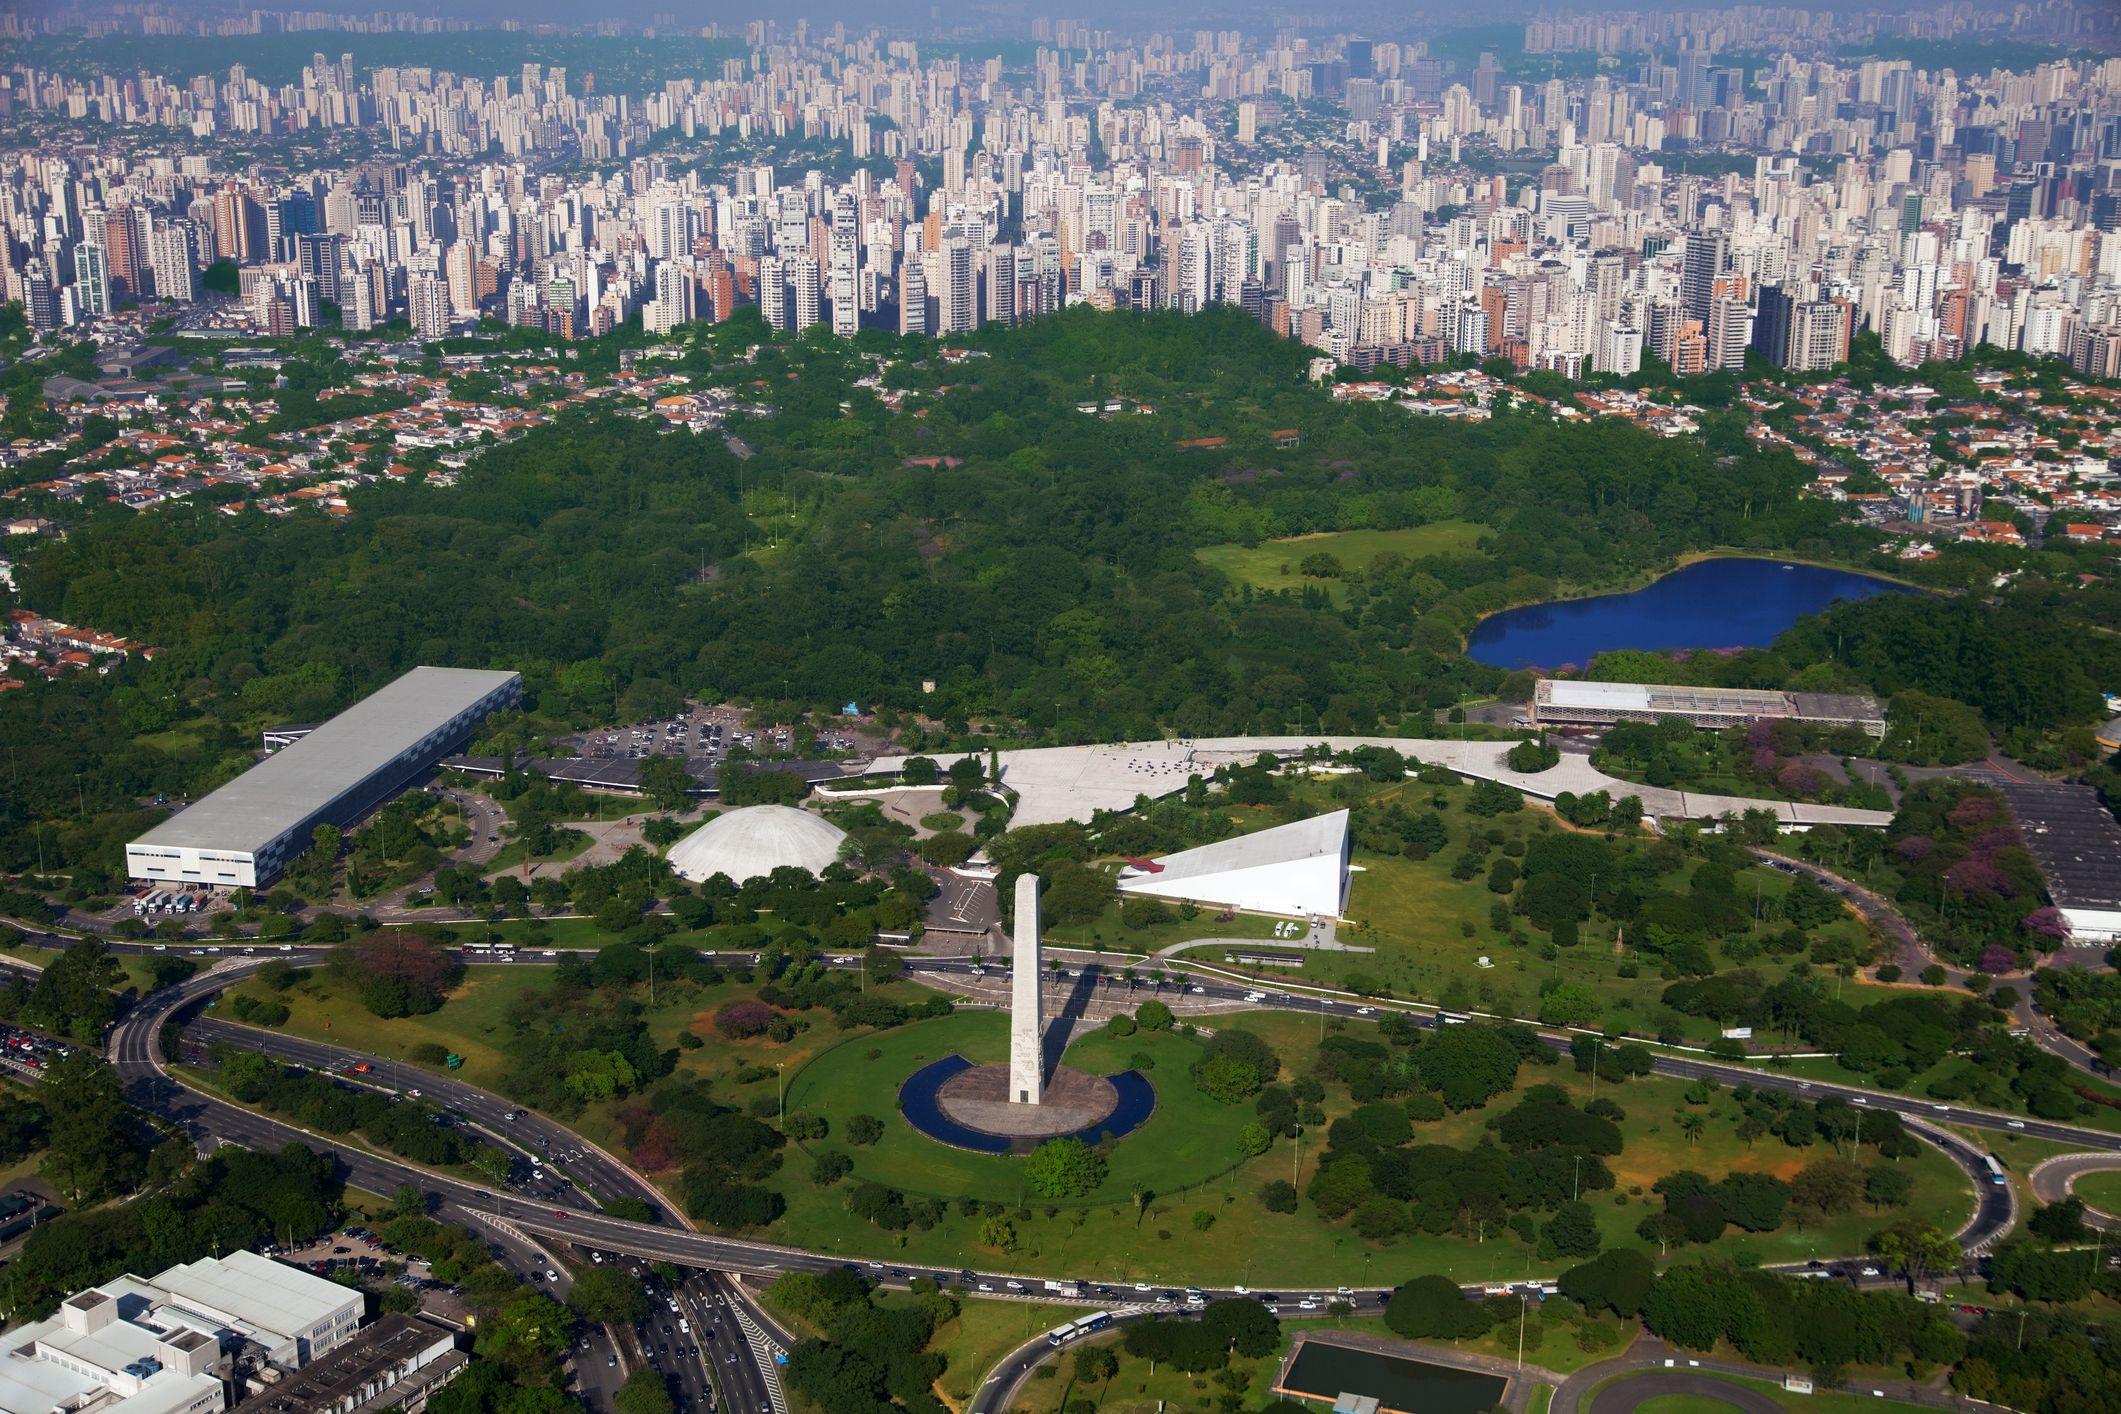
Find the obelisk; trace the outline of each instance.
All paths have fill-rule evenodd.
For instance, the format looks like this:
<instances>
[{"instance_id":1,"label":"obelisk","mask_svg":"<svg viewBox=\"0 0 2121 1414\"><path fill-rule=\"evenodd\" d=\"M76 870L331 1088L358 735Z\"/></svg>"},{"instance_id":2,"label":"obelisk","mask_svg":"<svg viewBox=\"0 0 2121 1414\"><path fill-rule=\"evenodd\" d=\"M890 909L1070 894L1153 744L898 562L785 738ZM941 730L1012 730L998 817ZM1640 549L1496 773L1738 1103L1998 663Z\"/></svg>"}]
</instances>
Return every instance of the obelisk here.
<instances>
[{"instance_id":1,"label":"obelisk","mask_svg":"<svg viewBox=\"0 0 2121 1414\"><path fill-rule=\"evenodd\" d=\"M1012 996L1010 1041L1009 1102L1036 1105L1042 1101L1043 1083L1039 877L1026 873L1016 879L1011 982Z\"/></svg>"}]
</instances>

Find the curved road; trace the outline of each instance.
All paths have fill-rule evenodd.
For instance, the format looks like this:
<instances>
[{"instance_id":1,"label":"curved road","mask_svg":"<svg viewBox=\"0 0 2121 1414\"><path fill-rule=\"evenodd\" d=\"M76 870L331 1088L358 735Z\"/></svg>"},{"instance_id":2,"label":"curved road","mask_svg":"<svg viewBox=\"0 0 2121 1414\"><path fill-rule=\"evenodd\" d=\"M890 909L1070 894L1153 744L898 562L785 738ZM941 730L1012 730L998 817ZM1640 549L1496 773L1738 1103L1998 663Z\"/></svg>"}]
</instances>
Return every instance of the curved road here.
<instances>
[{"instance_id":1,"label":"curved road","mask_svg":"<svg viewBox=\"0 0 2121 1414\"><path fill-rule=\"evenodd\" d=\"M1782 1406L1767 1395L1709 1375L1660 1370L1619 1378L1599 1389L1590 1404L1588 1414L1629 1414L1651 1399L1672 1396L1690 1396L1727 1404L1747 1414L1783 1414Z\"/></svg>"},{"instance_id":2,"label":"curved road","mask_svg":"<svg viewBox=\"0 0 2121 1414\"><path fill-rule=\"evenodd\" d=\"M111 1034L112 1059L137 1103L179 1119L202 1137L255 1135L269 1147L294 1139L344 1149L241 1108L187 1089L168 1077L153 1043L162 1023L179 1010L199 1003L276 957L304 966L323 960L320 950L226 958L207 971L141 1001ZM780 1246L672 1230L570 1211L474 1185L460 1184L462 1196L531 1231L610 1250L724 1270L770 1275L797 1265L828 1269L835 1260ZM1907 1098L1836 1083L1807 1081L1777 1072L1684 1057L1656 1056L1654 1073L1780 1090L1813 1099L1837 1095L1860 1107L1892 1111L1909 1120L2015 1132L2121 1154L2121 1134ZM522 1123L583 1153L579 1177L587 1191L630 1192L667 1210L660 1196L618 1161L586 1147L563 1127L525 1117ZM1372 1020L1381 1008L1375 1003L1271 992L1262 1004L1267 1009L1319 1011L1353 1020ZM489 1113L507 1103L436 1072L407 1066L398 1072L424 1090ZM356 1150L351 1161L386 1193L405 1180L429 1186L456 1182ZM908 964L915 973L967 973L970 962L914 958ZM1248 988L1209 980L1191 984L1211 999L1242 1001ZM305 1052L329 1069L332 1048L276 1036L290 1057ZM1569 1038L1547 1035L1548 1044L1565 1049ZM1118 980L1112 973L1091 978L1096 985ZM1434 1018L1413 1014L1416 1024L1435 1025ZM1975 1152L1962 1144L1954 1159ZM1986 1234L1973 1231L1970 1246Z\"/></svg>"},{"instance_id":3,"label":"curved road","mask_svg":"<svg viewBox=\"0 0 2121 1414\"><path fill-rule=\"evenodd\" d=\"M2051 1157L2038 1165L2029 1173L2029 1184L2035 1197L2044 1205L2059 1202L2070 1195L2077 1180L2088 1173L2121 1170L2121 1155L2088 1153ZM2088 1225L2108 1231L2121 1230L2121 1214L2111 1214L2087 1207L2084 1217Z\"/></svg>"},{"instance_id":4,"label":"curved road","mask_svg":"<svg viewBox=\"0 0 2121 1414\"><path fill-rule=\"evenodd\" d=\"M175 1121L202 1145L229 1141L267 1150L292 1141L337 1156L354 1185L385 1194L408 1182L420 1188L454 1218L502 1224L519 1234L714 1271L772 1275L791 1269L825 1270L843 1264L838 1258L782 1246L625 1221L467 1183L318 1136L188 1088L171 1077L158 1052L161 1027L276 958L304 966L322 961L324 953L311 949L225 957L206 971L142 1000L111 1034L111 1057L130 1099ZM1977 1255L2010 1228L2014 1215L2010 1188L1986 1183L1979 1149L1930 1125L1935 1121L2025 1132L2121 1153L2121 1136L2070 1126L1994 1115L1706 1061L1659 1055L1652 1066L1659 1073L1776 1088L1816 1098L1839 1093L1859 1105L1900 1112L1921 1137L1943 1149L1974 1181L1978 1209L1958 1236L1970 1255ZM377 1083L418 1089L521 1147L561 1148L569 1178L598 1201L631 1193L667 1213L667 1204L632 1170L541 1115L510 1120L508 1102L444 1074L370 1056L370 1077ZM210 1020L199 1024L205 1037L243 1040L281 1058L327 1070L339 1069L358 1052ZM1020 1347L982 1387L975 1407L998 1410L1045 1353L1042 1339ZM726 1343L722 1374L733 1382L747 1370L759 1381L744 1380L729 1393L767 1414L778 1414L778 1388L760 1372L760 1361L734 1359ZM1276 992L1265 999L1265 1006L1374 1020L1377 1004ZM1075 1301L1179 1310L1174 1292L1099 1283ZM1009 1273L974 1273L974 1278L1024 1299L1048 1299L1038 1281ZM923 1276L955 1282L964 1274L871 1263L865 1274L882 1284ZM1247 988L1201 980L1187 990L1219 1000L1244 999ZM908 969L929 973L970 971L968 962L914 958ZM1094 966L1083 969L1093 987L1120 980ZM743 1301L735 1282L712 1286L726 1303ZM1289 1292L1284 1299L1331 1301L1336 1292ZM1826 1268L1854 1281L1861 1258ZM752 1341L754 1353L770 1366L769 1337ZM1565 1049L1568 1037L1546 1036L1547 1043ZM1437 1018L1413 1015L1417 1024L1437 1025ZM1370 1293L1354 1293L1358 1302L1378 1299Z\"/></svg>"}]
</instances>

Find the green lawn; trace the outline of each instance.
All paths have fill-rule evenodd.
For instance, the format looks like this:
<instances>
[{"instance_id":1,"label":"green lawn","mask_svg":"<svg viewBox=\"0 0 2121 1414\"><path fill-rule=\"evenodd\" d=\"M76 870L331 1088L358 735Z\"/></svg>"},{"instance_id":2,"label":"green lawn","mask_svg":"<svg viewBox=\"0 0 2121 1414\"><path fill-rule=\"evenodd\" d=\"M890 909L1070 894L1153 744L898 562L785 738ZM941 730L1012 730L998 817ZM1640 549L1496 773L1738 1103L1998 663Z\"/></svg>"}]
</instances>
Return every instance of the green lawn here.
<instances>
[{"instance_id":1,"label":"green lawn","mask_svg":"<svg viewBox=\"0 0 2121 1414\"><path fill-rule=\"evenodd\" d=\"M2102 1171L2084 1174L2075 1180L2071 1191L2085 1202L2087 1206L2109 1215L2121 1214L2121 1171Z\"/></svg>"},{"instance_id":2,"label":"green lawn","mask_svg":"<svg viewBox=\"0 0 2121 1414\"><path fill-rule=\"evenodd\" d=\"M996 1363L1031 1338L1086 1313L1086 1309L1005 1301L960 1299L958 1318L936 1329L927 1348L943 1353L949 1363L936 1387L947 1402L958 1409L967 1404Z\"/></svg>"},{"instance_id":3,"label":"green lawn","mask_svg":"<svg viewBox=\"0 0 2121 1414\"><path fill-rule=\"evenodd\" d=\"M1697 1046L1716 1038L1721 1027L1711 1018L1685 1016L1660 1002L1667 982L1655 961L1626 946L1626 936L1602 917L1584 925L1576 947L1553 948L1544 932L1516 917L1508 930L1496 930L1491 914L1509 899L1487 889L1485 871L1469 880L1453 879L1452 868L1465 840L1477 831L1500 830L1506 843L1488 857L1501 858L1545 829L1561 828L1545 811L1533 809L1491 820L1472 817L1464 808L1467 790L1449 787L1439 790L1412 782L1386 788L1371 798L1442 814L1451 843L1425 859L1358 850L1341 940L1373 951L1312 953L1298 975L1318 985L1380 984L1396 996L1462 1009L1536 1018L1542 984L1550 978L1587 985L1604 1009L1598 1021L1650 1039L1668 1033ZM1790 886L1787 878L1770 869L1746 870L1737 878L1741 896L1771 902ZM1741 962L1719 956L1725 967L1747 966L1772 982L1787 974L1795 959L1759 953ZM1891 989L1836 982L1843 1000L1859 1005L1896 995ZM1863 925L1851 915L1815 931L1861 938ZM1659 886L1684 891L1684 876L1672 875ZM1285 970L1257 969L1263 979Z\"/></svg>"},{"instance_id":4,"label":"green lawn","mask_svg":"<svg viewBox=\"0 0 2121 1414\"><path fill-rule=\"evenodd\" d=\"M1607 1161L1617 1180L1613 1190L1584 1195L1597 1216L1607 1246L1645 1246L1634 1230L1644 1217L1662 1206L1650 1188L1663 1175L1688 1168L1716 1177L1738 1171L1766 1172L1787 1179L1806 1164L1831 1156L1825 1144L1793 1149L1770 1135L1748 1147L1735 1134L1739 1107L1721 1090L1700 1107L1684 1102L1688 1083L1665 1077L1640 1077L1618 1085L1600 1083L1597 1094L1622 1106L1623 1152ZM1732 1228L1715 1242L1673 1249L1669 1261L1750 1254L1767 1264L1857 1253L1870 1233L1908 1214L1919 1214L1950 1232L1972 1215L1975 1201L1961 1170L1926 1144L1914 1158L1903 1160L1915 1184L1907 1207L1874 1211L1868 1205L1800 1227L1793 1220L1771 1233L1751 1234ZM1417 1131L1417 1142L1477 1143L1492 1112L1510 1102L1501 1098L1483 1110L1468 1111ZM1559 1083L1580 1105L1591 1097L1589 1078L1564 1065L1525 1072L1521 1083ZM1684 1114L1700 1115L1705 1125L1691 1140L1679 1121ZM1856 1157L1863 1165L1880 1162L1874 1147L1865 1146ZM1509 1276L1527 1276L1523 1247L1511 1242L1521 1267Z\"/></svg>"},{"instance_id":5,"label":"green lawn","mask_svg":"<svg viewBox=\"0 0 2121 1414\"><path fill-rule=\"evenodd\" d=\"M1007 1056L1007 1019L999 1013L966 1011L877 1034L859 1034L831 1048L789 1082L787 1108L822 1114L833 1127L823 1146L844 1149L843 1134L850 1116L867 1113L885 1121L885 1135L874 1147L853 1149L857 1175L912 1193L953 1199L963 1194L995 1195L1013 1203L1041 1201L1022 1185L1023 1164L1015 1159L954 1149L922 1136L897 1115L897 1087L919 1067L954 1052L977 1063L1002 1062ZM1176 1193L1230 1168L1237 1162L1236 1135L1251 1113L1212 1100L1192 1085L1185 1072L1200 1052L1199 1042L1172 1032L1142 1033L1121 1040L1098 1028L1069 1048L1065 1063L1098 1075L1128 1069L1138 1053L1155 1062L1148 1076L1157 1088L1157 1110L1142 1128L1118 1147L1105 1184L1069 1207L1079 1209L1131 1203L1131 1187L1142 1183L1159 1193ZM788 1187L791 1204L818 1194L805 1175L796 1175ZM832 1193L826 1205L837 1209L840 1195Z\"/></svg>"},{"instance_id":6,"label":"green lawn","mask_svg":"<svg viewBox=\"0 0 2121 1414\"><path fill-rule=\"evenodd\" d=\"M1333 556L1347 572L1361 571L1382 554L1396 553L1411 559L1437 555L1477 553L1479 539L1490 532L1489 527L1465 521L1440 521L1431 524L1395 530L1354 530L1318 533L1261 542L1255 545L1229 544L1207 547L1195 551L1199 559L1236 580L1261 590L1300 589L1307 586L1324 588L1336 601L1345 593L1340 580L1307 578L1297 570L1304 557L1321 552Z\"/></svg>"},{"instance_id":7,"label":"green lawn","mask_svg":"<svg viewBox=\"0 0 2121 1414\"><path fill-rule=\"evenodd\" d=\"M303 980L278 993L253 977L231 991L261 999L275 998L289 1006L290 1019L278 1030L402 1060L415 1045L432 1042L463 1056L462 1080L489 1089L496 1088L507 1067L501 1051L507 1010L526 990L550 985L550 970L507 966L467 967L464 980L442 1009L424 1016L384 1019L371 1015L350 991L321 969L311 969ZM225 997L211 1004L214 1011L228 1011Z\"/></svg>"},{"instance_id":8,"label":"green lawn","mask_svg":"<svg viewBox=\"0 0 2121 1414\"><path fill-rule=\"evenodd\" d=\"M464 1057L459 1079L500 1093L510 1064L505 1053L509 1008L522 997L553 985L550 968L519 965L467 967L465 980L440 1010L421 1017L384 1019L371 1016L350 990L317 968L284 993L275 994L254 978L233 989L261 999L273 995L290 1007L290 1018L279 1030L403 1060L419 1043L436 1043ZM713 1030L712 1013L727 1000L756 996L757 987L730 981L711 987L665 980L651 993L645 984L632 989L643 1008L643 1021L663 1049L678 1047L681 1034L691 1032L708 1043L696 1049L677 1049L677 1075L705 1079L732 1103L746 1103L759 1094L772 1094L779 1075L791 1075L841 1036L826 1012L795 1013L800 1030L787 1044L760 1038L734 1043ZM592 1104L566 1121L574 1130L616 1152L624 1146L620 1111L630 1099ZM885 992L911 1001L929 995L925 990L899 982ZM769 1073L762 1079L738 1080L744 1071ZM650 1174L659 1181L676 1175Z\"/></svg>"},{"instance_id":9,"label":"green lawn","mask_svg":"<svg viewBox=\"0 0 2121 1414\"><path fill-rule=\"evenodd\" d=\"M1714 1379L1734 1387L1766 1396L1785 1409L1810 1414L1856 1414L1856 1410L1915 1409L1927 1407L1876 1398L1862 1390L1863 1379L1851 1375L1849 1391L1818 1389L1812 1394L1795 1393L1774 1382L1716 1374L1699 1370L1686 1370L1688 1376ZM1638 1406L1640 1414L1730 1414L1732 1404L1705 1396L1669 1395L1653 1397ZM1631 1379L1646 1377L1638 1373L1600 1383L1584 1400L1581 1407L1587 1409L1600 1392Z\"/></svg>"},{"instance_id":10,"label":"green lawn","mask_svg":"<svg viewBox=\"0 0 2121 1414\"><path fill-rule=\"evenodd\" d=\"M1294 1215L1269 1214L1255 1198L1262 1183L1280 1177L1304 1187L1314 1168L1320 1140L1279 1141L1269 1152L1226 1171L1229 1135L1249 1117L1249 1107L1222 1108L1195 1091L1185 1073L1182 1036L1115 1039L1101 1032L1076 1043L1069 1061L1095 1071L1114 1069L1154 1040L1160 1109L1143 1131L1117 1143L1105 1188L1086 1203L1050 1203L1024 1194L1015 1160L952 1150L914 1133L895 1114L896 1087L917 1067L954 1050L976 1061L998 1060L1003 1053L1004 1019L995 1013L967 1013L845 1042L791 1082L788 1107L823 1112L841 1134L845 1117L863 1112L885 1120L885 1137L871 1149L824 1141L854 1157L854 1179L826 1189L810 1183L807 1163L793 1156L776 1181L790 1208L769 1235L847 1254L959 1267L983 1264L1031 1274L1248 1284L1385 1286L1428 1272L1482 1283L1556 1274L1569 1262L1540 1263L1514 1235L1407 1235L1382 1248L1319 1218L1307 1203ZM1648 1189L1665 1174L1688 1167L1715 1175L1746 1168L1787 1176L1830 1153L1823 1145L1795 1150L1770 1137L1749 1149L1736 1137L1737 1106L1721 1091L1702 1106L1687 1106L1682 1081L1642 1078L1597 1091L1624 1107L1624 1152L1612 1161L1617 1188L1587 1195L1608 1245L1643 1246L1634 1229L1658 1202ZM1730 1232L1712 1244L1675 1250L1670 1259L1749 1256L1771 1263L1855 1253L1870 1233L1910 1211L1955 1228L1973 1209L1965 1178L1947 1159L1926 1147L1907 1163L1916 1185L1907 1209L1861 1210L1759 1236ZM862 1179L954 1201L934 1229L886 1232L847 1212L851 1183ZM1241 1023L1277 1048L1287 1075L1306 1071L1321 1025L1315 1016L1250 1014ZM1487 1107L1420 1127L1416 1142L1471 1146L1485 1138L1487 1122L1512 1102L1503 1097ZM967 1197L1002 1203L1009 1210L1016 1246L1004 1251L983 1242L981 1217L961 1213L954 1200ZM1580 1101L1590 1098L1590 1079L1561 1065L1525 1070L1523 1084L1559 1083ZM1129 1191L1139 1181L1156 1193L1138 1224ZM1701 1114L1703 1131L1690 1141L1678 1117ZM1335 1091L1327 1119L1345 1111L1345 1096ZM1865 1148L1858 1160L1877 1163L1875 1149Z\"/></svg>"},{"instance_id":11,"label":"green lawn","mask_svg":"<svg viewBox=\"0 0 2121 1414\"><path fill-rule=\"evenodd\" d=\"M119 989L129 986L143 995L150 987L149 973L154 957L149 954L122 953L112 955L124 977ZM0 944L0 952L40 967L47 966L60 955L60 950L41 948L22 943ZM188 942L183 944L169 943L170 951L182 955L184 949L196 945ZM10 930L9 936L20 937ZM205 961L194 959L203 966Z\"/></svg>"},{"instance_id":12,"label":"green lawn","mask_svg":"<svg viewBox=\"0 0 2121 1414\"><path fill-rule=\"evenodd\" d=\"M492 877L527 863L562 863L574 860L594 845L594 838L585 831L576 830L555 852L530 854L525 842L519 839L507 841L495 856L481 869L484 875Z\"/></svg>"},{"instance_id":13,"label":"green lawn","mask_svg":"<svg viewBox=\"0 0 2121 1414\"><path fill-rule=\"evenodd\" d=\"M1095 918L1079 922L1044 924L1041 936L1046 943L1086 946L1150 955L1166 946L1195 939L1228 937L1271 940L1277 919L1240 913L1218 921L1218 911L1212 907L1196 907L1193 918L1184 918L1178 905L1171 905L1166 921L1143 927L1132 927L1121 921L1121 901L1116 895ZM1117 864L1109 866L1117 873Z\"/></svg>"}]
</instances>

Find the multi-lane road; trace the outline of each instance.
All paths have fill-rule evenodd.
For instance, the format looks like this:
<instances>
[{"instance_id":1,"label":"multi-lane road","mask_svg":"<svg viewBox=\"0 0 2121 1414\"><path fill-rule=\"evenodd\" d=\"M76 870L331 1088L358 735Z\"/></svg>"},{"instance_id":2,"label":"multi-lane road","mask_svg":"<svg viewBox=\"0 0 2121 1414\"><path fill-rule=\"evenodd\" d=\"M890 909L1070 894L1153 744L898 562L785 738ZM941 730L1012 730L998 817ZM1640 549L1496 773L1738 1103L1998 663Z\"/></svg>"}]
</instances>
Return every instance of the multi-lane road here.
<instances>
[{"instance_id":1,"label":"multi-lane road","mask_svg":"<svg viewBox=\"0 0 2121 1414\"><path fill-rule=\"evenodd\" d=\"M156 1049L161 1027L276 958L307 966L324 960L322 950L231 949L206 971L140 1001L111 1033L111 1056L133 1102L172 1119L203 1145L225 1142L268 1149L293 1140L338 1156L355 1186L384 1194L413 1183L453 1218L505 1223L525 1240L673 1264L710 1274L741 1273L768 1278L787 1270L823 1270L846 1264L841 1256L691 1231L646 1180L553 1120L517 1107L449 1075L344 1048L213 1020L194 1021L198 1038L238 1041L281 1060L343 1073L356 1058L371 1068L357 1079L403 1091L414 1089L556 1173L589 1203L513 1192L458 1180L295 1128L190 1088L172 1077ZM1970 1253L1985 1251L2013 1222L2010 1188L1989 1182L1980 1148L1934 1127L1940 1125L2020 1133L2098 1151L2121 1152L2121 1134L1932 1102L1745 1066L1658 1053L1651 1062L1654 1073L1779 1090L1814 1100L1836 1095L1861 1108L1895 1112L1970 1174L1978 1209L1959 1236ZM781 1406L770 1338L747 1342L744 1330L764 1317L727 1276L690 1279L677 1296L693 1329L716 1329L717 1341L690 1340L721 1382L724 1403L776 1413ZM1024 1300L1052 1299L1038 1280L1019 1273L950 1271L872 1261L857 1265L875 1281L900 1284L922 1275ZM1439 1017L1390 1004L1294 988L1269 992L1254 1006L1367 1022L1394 1008L1421 1025L1441 1025ZM1184 1294L1169 1288L1090 1280L1079 1300L1110 1306L1179 1308ZM1178 990L1205 1003L1243 1005L1259 987L1197 972L1176 983L1135 982L1135 993ZM666 1222L637 1223L586 1210L622 1196L640 1197ZM1084 990L1126 987L1122 964L1080 963L1073 969ZM971 972L969 960L907 958L908 970L942 979ZM660 1359L687 1398L707 1399L703 1371ZM1325 1305L1345 1293L1323 1289L1274 1292L1288 1303ZM645 1347L672 1343L653 1316L641 1338ZM1547 1043L1565 1049L1569 1037L1547 1034ZM724 963L745 964L750 955L729 955ZM1378 1299L1368 1291L1352 1294L1357 1301ZM1203 1292L1206 1299L1241 1292Z\"/></svg>"},{"instance_id":2,"label":"multi-lane road","mask_svg":"<svg viewBox=\"0 0 2121 1414\"><path fill-rule=\"evenodd\" d=\"M554 1201L461 1184L461 1201L479 1203L527 1230L592 1247L729 1271L771 1275L797 1266L823 1270L839 1259L778 1246L625 1221L554 1205ZM269 958L255 956L225 960L210 970L142 1001L113 1032L113 1056L128 1087L138 1091L140 1103L229 1138L271 1133L273 1144L295 1136L287 1126L177 1085L165 1072L151 1042L163 1021L232 984ZM1661 1054L1652 1060L1655 1073L1781 1090L1810 1099L1838 1096L1859 1107L1892 1112L1916 1122L2021 1133L2098 1150L2121 1152L2121 1134L1920 1100L1830 1082L1802 1080L1779 1072ZM397 1063L386 1073L379 1058L368 1058L377 1076L435 1097L495 1130L519 1126L533 1145L540 1136L579 1158L562 1169L592 1197L645 1196L645 1181L553 1122L531 1114L510 1122L508 1103L445 1075ZM243 1028L243 1033L284 1058L334 1070L359 1052ZM1379 1014L1378 1004L1284 992L1268 994L1261 1006L1370 1020ZM1209 979L1186 983L1188 994L1241 1002L1247 989ZM455 1182L400 1164L384 1192L405 1180L431 1185ZM966 971L971 965L946 959L908 959L915 972ZM289 960L314 963L321 955L297 951ZM1021 1274L997 1273L999 1291ZM355 1150L368 1167L388 1162ZM1563 1048L1568 1038L1553 1035L1549 1043ZM1435 1018L1416 1015L1420 1024L1435 1024Z\"/></svg>"}]
</instances>

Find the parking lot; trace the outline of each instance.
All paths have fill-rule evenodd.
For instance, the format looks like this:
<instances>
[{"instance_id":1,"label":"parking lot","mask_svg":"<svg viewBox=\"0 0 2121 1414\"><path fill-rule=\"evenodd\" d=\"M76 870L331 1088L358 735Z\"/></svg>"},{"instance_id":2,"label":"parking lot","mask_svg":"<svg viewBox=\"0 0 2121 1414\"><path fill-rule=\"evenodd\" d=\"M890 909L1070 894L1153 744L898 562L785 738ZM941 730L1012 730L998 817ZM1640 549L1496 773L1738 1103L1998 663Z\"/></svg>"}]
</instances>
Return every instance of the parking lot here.
<instances>
[{"instance_id":1,"label":"parking lot","mask_svg":"<svg viewBox=\"0 0 2121 1414\"><path fill-rule=\"evenodd\" d=\"M652 755L679 755L717 764L725 752L741 745L755 756L781 755L794 751L795 729L790 723L754 725L746 711L728 706L707 707L693 706L681 715L579 734L568 741L580 755L593 759L637 760ZM845 752L862 759L875 754L881 744L842 723L818 730L814 745L805 753L814 757Z\"/></svg>"},{"instance_id":2,"label":"parking lot","mask_svg":"<svg viewBox=\"0 0 2121 1414\"><path fill-rule=\"evenodd\" d=\"M31 1078L39 1076L53 1061L71 1054L71 1047L53 1038L17 1027L0 1025L0 1065Z\"/></svg>"}]
</instances>

